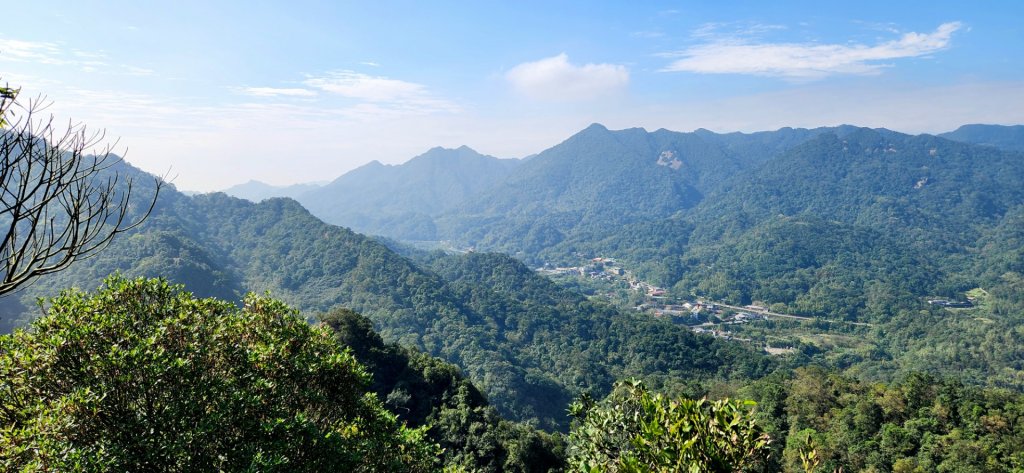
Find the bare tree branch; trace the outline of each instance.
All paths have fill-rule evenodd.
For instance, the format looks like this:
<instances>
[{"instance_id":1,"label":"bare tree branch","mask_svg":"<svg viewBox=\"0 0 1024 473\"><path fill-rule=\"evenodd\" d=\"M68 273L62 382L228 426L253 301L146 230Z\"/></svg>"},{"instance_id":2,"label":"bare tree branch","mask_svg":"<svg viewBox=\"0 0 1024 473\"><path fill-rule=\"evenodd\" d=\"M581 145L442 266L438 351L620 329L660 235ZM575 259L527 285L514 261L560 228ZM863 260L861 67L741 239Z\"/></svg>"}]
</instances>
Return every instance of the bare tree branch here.
<instances>
[{"instance_id":1,"label":"bare tree branch","mask_svg":"<svg viewBox=\"0 0 1024 473\"><path fill-rule=\"evenodd\" d=\"M101 145L105 138L104 132L88 130L84 125L69 122L66 127L57 126L52 115L39 117L48 104L40 97L22 104L17 101L18 90L0 86L0 231L4 231L0 240L0 296L13 291L40 276L62 270L78 259L89 257L107 246L115 236L137 227L152 213L164 181L156 177L153 197L145 207L135 208L132 197L136 190L134 180L113 168L122 160L112 153L112 145Z\"/></svg>"}]
</instances>

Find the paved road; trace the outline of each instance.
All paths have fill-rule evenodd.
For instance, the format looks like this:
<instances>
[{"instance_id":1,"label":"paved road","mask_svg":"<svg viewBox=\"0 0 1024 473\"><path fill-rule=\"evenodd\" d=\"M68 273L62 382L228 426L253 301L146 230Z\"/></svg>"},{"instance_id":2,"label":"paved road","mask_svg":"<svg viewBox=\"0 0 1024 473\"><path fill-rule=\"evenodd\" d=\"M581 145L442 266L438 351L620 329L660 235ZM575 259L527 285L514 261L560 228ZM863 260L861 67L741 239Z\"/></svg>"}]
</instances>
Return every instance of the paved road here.
<instances>
[{"instance_id":1,"label":"paved road","mask_svg":"<svg viewBox=\"0 0 1024 473\"><path fill-rule=\"evenodd\" d=\"M773 317L806 321L823 321L833 323L841 323L858 326L872 327L873 325L869 323L858 322L840 321L810 317L776 313L765 310L757 310L746 307L736 306L710 300L706 300L706 302L724 307L746 312L757 313L769 317Z\"/></svg>"}]
</instances>

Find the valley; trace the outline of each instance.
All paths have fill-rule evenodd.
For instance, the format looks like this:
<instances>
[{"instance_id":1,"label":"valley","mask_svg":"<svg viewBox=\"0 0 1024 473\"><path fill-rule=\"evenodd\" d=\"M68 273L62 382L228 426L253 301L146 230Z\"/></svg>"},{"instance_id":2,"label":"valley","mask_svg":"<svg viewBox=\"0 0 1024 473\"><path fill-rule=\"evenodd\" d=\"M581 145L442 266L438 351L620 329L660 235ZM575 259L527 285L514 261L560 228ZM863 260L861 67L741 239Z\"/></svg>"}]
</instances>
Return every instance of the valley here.
<instances>
[{"instance_id":1,"label":"valley","mask_svg":"<svg viewBox=\"0 0 1024 473\"><path fill-rule=\"evenodd\" d=\"M774 355L790 355L796 353L796 341L802 342L812 351L836 353L840 349L835 342L837 337L848 337L849 330L828 330L831 325L867 328L874 327L872 323L828 319L805 315L797 315L774 312L769 309L770 303L761 301L742 306L691 295L687 297L676 296L648 282L638 280L632 271L623 268L612 258L596 257L578 266L548 268L540 267L535 270L561 284L576 287L591 298L605 301L624 309L631 308L641 314L668 320L687 327L695 333L762 347L766 353ZM851 341L846 345L854 347L863 345ZM744 338L741 334L755 335L756 338ZM799 322L785 324L778 321Z\"/></svg>"}]
</instances>

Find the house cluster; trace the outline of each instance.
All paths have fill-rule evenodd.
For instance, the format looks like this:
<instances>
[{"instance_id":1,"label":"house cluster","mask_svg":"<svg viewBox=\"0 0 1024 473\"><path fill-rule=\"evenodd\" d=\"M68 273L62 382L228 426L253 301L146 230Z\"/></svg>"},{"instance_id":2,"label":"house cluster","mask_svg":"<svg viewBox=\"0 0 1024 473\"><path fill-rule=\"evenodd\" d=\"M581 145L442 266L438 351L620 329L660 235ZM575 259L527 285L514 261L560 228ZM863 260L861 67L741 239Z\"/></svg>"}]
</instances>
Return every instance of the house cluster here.
<instances>
[{"instance_id":1,"label":"house cluster","mask_svg":"<svg viewBox=\"0 0 1024 473\"><path fill-rule=\"evenodd\" d=\"M666 298L667 291L663 288L652 285L646 282L633 279L628 280L630 289L646 294L650 298L658 298L662 299Z\"/></svg>"},{"instance_id":2,"label":"house cluster","mask_svg":"<svg viewBox=\"0 0 1024 473\"><path fill-rule=\"evenodd\" d=\"M743 342L751 342L752 340L748 338L743 338L737 337L730 332L725 331L712 328L702 327L693 327L693 333L709 335L726 340L731 340Z\"/></svg>"},{"instance_id":3,"label":"house cluster","mask_svg":"<svg viewBox=\"0 0 1024 473\"><path fill-rule=\"evenodd\" d=\"M551 268L547 267L538 268L537 271L544 274L553 275L573 275L587 277L594 279L602 279L611 281L626 275L626 271L621 267L617 265L613 258L594 258L587 264L580 266Z\"/></svg>"},{"instance_id":4,"label":"house cluster","mask_svg":"<svg viewBox=\"0 0 1024 473\"><path fill-rule=\"evenodd\" d=\"M739 312L726 319L723 319L723 323L730 324L741 324L759 320L765 320L766 318L763 314L755 313Z\"/></svg>"},{"instance_id":5,"label":"house cluster","mask_svg":"<svg viewBox=\"0 0 1024 473\"><path fill-rule=\"evenodd\" d=\"M707 330L702 327L713 323L730 324L741 324L765 319L764 313L768 308L755 305L744 306L745 311L736 312L703 300L685 300L671 297L666 289L638 279L630 272L622 268L614 258L594 257L581 266L563 267L555 267L547 266L537 269L539 273L562 276L574 276L625 284L632 290L644 295L643 302L633 308L639 312L649 313L657 317L666 317L677 323L689 325L701 330Z\"/></svg>"},{"instance_id":6,"label":"house cluster","mask_svg":"<svg viewBox=\"0 0 1024 473\"><path fill-rule=\"evenodd\" d=\"M635 309L641 312L650 312L659 317L671 317L679 319L685 324L687 320L700 321L711 315L720 315L724 312L714 304L705 303L701 301L672 301L668 302L667 298L660 296L650 296L649 292L649 297L647 301L635 307Z\"/></svg>"},{"instance_id":7,"label":"house cluster","mask_svg":"<svg viewBox=\"0 0 1024 473\"><path fill-rule=\"evenodd\" d=\"M970 300L966 301L953 301L945 299L931 299L927 300L929 304L947 308L968 308L973 307L973 303Z\"/></svg>"}]
</instances>

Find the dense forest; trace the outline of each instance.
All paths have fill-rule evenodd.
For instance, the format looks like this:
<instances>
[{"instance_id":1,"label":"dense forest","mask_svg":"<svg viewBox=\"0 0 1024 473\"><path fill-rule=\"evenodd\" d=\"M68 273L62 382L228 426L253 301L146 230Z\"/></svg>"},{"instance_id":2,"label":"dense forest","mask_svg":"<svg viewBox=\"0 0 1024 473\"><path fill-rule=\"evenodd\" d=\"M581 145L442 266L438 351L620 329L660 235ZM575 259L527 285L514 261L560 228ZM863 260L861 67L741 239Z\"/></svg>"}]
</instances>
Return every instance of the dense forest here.
<instances>
[{"instance_id":1,"label":"dense forest","mask_svg":"<svg viewBox=\"0 0 1024 473\"><path fill-rule=\"evenodd\" d=\"M914 373L891 385L864 383L815 366L779 370L739 387L733 396L750 401L695 399L653 392L636 378L618 383L603 401L585 393L565 406L564 415L573 421L568 435L547 433L500 417L477 387L452 365L409 348L383 342L368 319L347 309L333 309L312 326L279 301L262 296L248 295L243 309L216 299L199 299L166 281L112 277L96 292L67 291L51 301L46 315L11 335L0 336L0 372L7 381L2 388L0 466L19 471L183 470L342 471L631 471L868 471L1016 471L1024 465L1024 397L1019 392L968 387L961 382Z\"/></svg>"}]
</instances>

